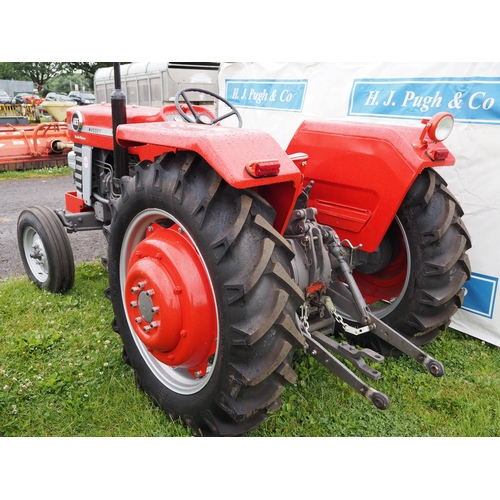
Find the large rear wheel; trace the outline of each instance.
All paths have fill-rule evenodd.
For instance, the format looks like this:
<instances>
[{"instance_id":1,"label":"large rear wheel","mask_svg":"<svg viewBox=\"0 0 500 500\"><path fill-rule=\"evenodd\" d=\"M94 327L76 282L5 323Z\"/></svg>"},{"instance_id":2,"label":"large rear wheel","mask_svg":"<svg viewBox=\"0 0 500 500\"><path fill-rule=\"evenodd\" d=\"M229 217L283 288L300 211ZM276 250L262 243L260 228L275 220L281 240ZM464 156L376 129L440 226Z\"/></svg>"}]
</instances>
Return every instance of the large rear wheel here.
<instances>
[{"instance_id":1,"label":"large rear wheel","mask_svg":"<svg viewBox=\"0 0 500 500\"><path fill-rule=\"evenodd\" d=\"M279 408L283 385L296 379L291 363L293 351L304 342L294 323L295 312L302 299L300 291L285 271L293 255L286 242L271 226L275 211L252 191L240 191L230 187L202 158L190 152L165 155L153 164L138 164L134 178L122 178L122 196L112 207L113 217L109 230L109 280L116 325L124 343L124 358L134 369L139 384L173 420L181 419L197 435L240 435L256 427L267 418L268 412Z\"/></svg>"},{"instance_id":2,"label":"large rear wheel","mask_svg":"<svg viewBox=\"0 0 500 500\"><path fill-rule=\"evenodd\" d=\"M362 294L374 313L416 345L423 346L438 336L440 332L448 326L451 318L463 302L463 283L470 278L471 268L466 252L471 246L470 237L462 220L463 212L459 204L447 188L446 182L432 169L426 169L419 175L407 194L384 240L384 251L390 253L389 262L383 269L371 274L355 271L354 275ZM369 332L355 338L357 343L371 347L385 355L398 352L388 344Z\"/></svg>"}]
</instances>

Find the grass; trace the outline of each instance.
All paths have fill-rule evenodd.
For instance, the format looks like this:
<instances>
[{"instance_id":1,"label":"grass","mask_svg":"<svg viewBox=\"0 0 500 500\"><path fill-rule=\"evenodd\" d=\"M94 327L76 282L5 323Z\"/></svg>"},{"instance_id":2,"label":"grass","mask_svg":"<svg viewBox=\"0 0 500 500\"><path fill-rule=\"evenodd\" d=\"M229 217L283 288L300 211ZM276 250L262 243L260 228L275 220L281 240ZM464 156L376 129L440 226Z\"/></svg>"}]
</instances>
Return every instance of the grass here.
<instances>
[{"instance_id":1,"label":"grass","mask_svg":"<svg viewBox=\"0 0 500 500\"><path fill-rule=\"evenodd\" d=\"M21 179L32 178L42 178L47 177L62 176L71 174L72 172L71 168L67 166L61 167L49 167L37 169L32 169L16 171L10 171L0 172L0 181L5 180Z\"/></svg>"},{"instance_id":2,"label":"grass","mask_svg":"<svg viewBox=\"0 0 500 500\"><path fill-rule=\"evenodd\" d=\"M336 378L332 378L327 370L309 359L301 359L298 369L301 376L298 383L287 391L282 409L275 417L271 417L258 431L269 435L316 436L408 437L413 436L440 437L444 436L461 437L471 436L480 437L500 436L500 378L497 371L500 366L500 350L456 331L446 330L439 338L426 348L427 352L444 363L446 371L444 378L434 379L422 367L406 357L387 358L381 368L383 376L372 385L389 396L392 404L387 411L380 411L352 392L348 386Z\"/></svg>"},{"instance_id":3,"label":"grass","mask_svg":"<svg viewBox=\"0 0 500 500\"><path fill-rule=\"evenodd\" d=\"M88 263L77 266L75 287L66 294L51 294L40 290L25 277L5 280L0 283L0 436L188 436L186 429L178 423L173 423L135 386L133 372L121 359L121 341L111 327L112 307L102 293L107 285L107 274L100 263ZM445 364L445 376L436 380L422 367L408 357L388 358L379 368L383 378L370 384L390 397L392 406L386 411L380 411L310 357L298 351L293 364L300 377L295 385L286 387L282 396L283 406L249 436L500 436L500 349L453 330L447 330L426 348L429 353Z\"/></svg>"},{"instance_id":4,"label":"grass","mask_svg":"<svg viewBox=\"0 0 500 500\"><path fill-rule=\"evenodd\" d=\"M106 274L100 263L79 265L75 287L65 295L51 294L40 290L25 278L7 280L0 284L0 428L0 436L169 436L188 435L184 428L168 421L163 413L150 403L144 394L135 389L133 372L122 362L120 340L110 327L112 313L110 305L103 295L107 280Z\"/></svg>"}]
</instances>

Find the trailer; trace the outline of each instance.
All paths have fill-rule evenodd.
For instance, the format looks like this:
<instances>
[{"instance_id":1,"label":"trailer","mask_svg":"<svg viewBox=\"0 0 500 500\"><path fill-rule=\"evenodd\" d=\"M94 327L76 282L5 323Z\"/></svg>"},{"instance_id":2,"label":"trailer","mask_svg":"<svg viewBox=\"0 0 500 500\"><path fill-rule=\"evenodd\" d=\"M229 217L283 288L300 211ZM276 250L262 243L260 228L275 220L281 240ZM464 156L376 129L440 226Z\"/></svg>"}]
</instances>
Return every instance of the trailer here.
<instances>
[{"instance_id":1,"label":"trailer","mask_svg":"<svg viewBox=\"0 0 500 500\"><path fill-rule=\"evenodd\" d=\"M122 86L128 105L135 105L157 107L172 103L177 92L185 88L196 86L217 93L218 85L218 72L220 63L216 62L137 62L129 64L121 65L120 69ZM113 67L97 69L94 81L94 91L97 103L106 102L111 102L111 95L115 88L114 83L114 72ZM207 97L193 94L188 96L192 102L201 105L209 105L213 102L202 100Z\"/></svg>"}]
</instances>

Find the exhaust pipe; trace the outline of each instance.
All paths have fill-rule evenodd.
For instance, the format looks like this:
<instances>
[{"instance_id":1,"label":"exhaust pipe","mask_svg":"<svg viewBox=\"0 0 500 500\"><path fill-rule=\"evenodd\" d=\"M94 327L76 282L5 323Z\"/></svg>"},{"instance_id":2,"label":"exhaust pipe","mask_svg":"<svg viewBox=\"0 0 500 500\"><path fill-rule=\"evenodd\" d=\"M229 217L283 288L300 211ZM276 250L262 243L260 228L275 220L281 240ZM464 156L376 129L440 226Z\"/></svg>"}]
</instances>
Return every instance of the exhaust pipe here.
<instances>
[{"instance_id":1,"label":"exhaust pipe","mask_svg":"<svg viewBox=\"0 0 500 500\"><path fill-rule=\"evenodd\" d=\"M121 87L121 78L120 63L113 63L114 71L114 77L115 89L111 95L112 124L113 130L114 158L114 173L116 178L120 178L126 175L129 175L129 162L128 149L121 146L117 143L116 136L116 131L119 125L125 124L127 123L126 112L126 96Z\"/></svg>"}]
</instances>

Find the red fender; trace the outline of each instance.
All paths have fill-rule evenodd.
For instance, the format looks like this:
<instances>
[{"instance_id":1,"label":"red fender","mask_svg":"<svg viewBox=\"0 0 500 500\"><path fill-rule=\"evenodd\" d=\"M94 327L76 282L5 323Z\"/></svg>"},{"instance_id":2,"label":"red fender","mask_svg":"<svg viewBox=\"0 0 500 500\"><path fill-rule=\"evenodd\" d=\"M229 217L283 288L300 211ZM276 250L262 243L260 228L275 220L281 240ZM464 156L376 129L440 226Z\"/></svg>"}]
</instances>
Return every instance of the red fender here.
<instances>
[{"instance_id":1,"label":"red fender","mask_svg":"<svg viewBox=\"0 0 500 500\"><path fill-rule=\"evenodd\" d=\"M165 152L181 150L191 150L201 155L221 176L230 185L238 189L253 189L272 204L277 213L274 227L283 234L297 197L302 190L302 173L274 139L267 133L254 130L247 130L218 126L209 126L186 123L181 119L174 105L167 105L159 109L137 106L126 106L127 124L118 126L116 136L120 145L129 148L129 152L136 155L142 160L153 160ZM68 128L74 142L112 151L113 144L111 105L101 104L70 108L67 113ZM245 168L247 164L264 160L277 160L280 164L279 174L271 177L252 177ZM210 114L210 110L194 105L196 111Z\"/></svg>"},{"instance_id":2,"label":"red fender","mask_svg":"<svg viewBox=\"0 0 500 500\"><path fill-rule=\"evenodd\" d=\"M440 142L430 145L420 141L422 128L379 125L350 122L326 122L306 121L301 124L287 148L289 154L304 152L309 158L301 169L304 174L304 186L314 179L309 205L318 209L317 219L320 223L333 227L337 232L341 240L347 239L355 246L362 244L365 251L372 252L378 247L396 214L405 196L415 179L424 168L454 165L455 159ZM437 150L447 158L437 161L432 161L428 154Z\"/></svg>"},{"instance_id":3,"label":"red fender","mask_svg":"<svg viewBox=\"0 0 500 500\"><path fill-rule=\"evenodd\" d=\"M207 126L182 122L164 122L162 123L144 123L120 125L117 130L117 139L120 145L131 148L139 148L143 145L156 146L172 150L187 150L197 152L215 169L228 184L238 189L253 189L272 204L277 213L274 227L283 234L297 197L302 189L302 173L275 140L268 134L262 131L218 126ZM252 177L245 168L250 163L264 160L278 160L280 167L278 175L266 177Z\"/></svg>"}]
</instances>

